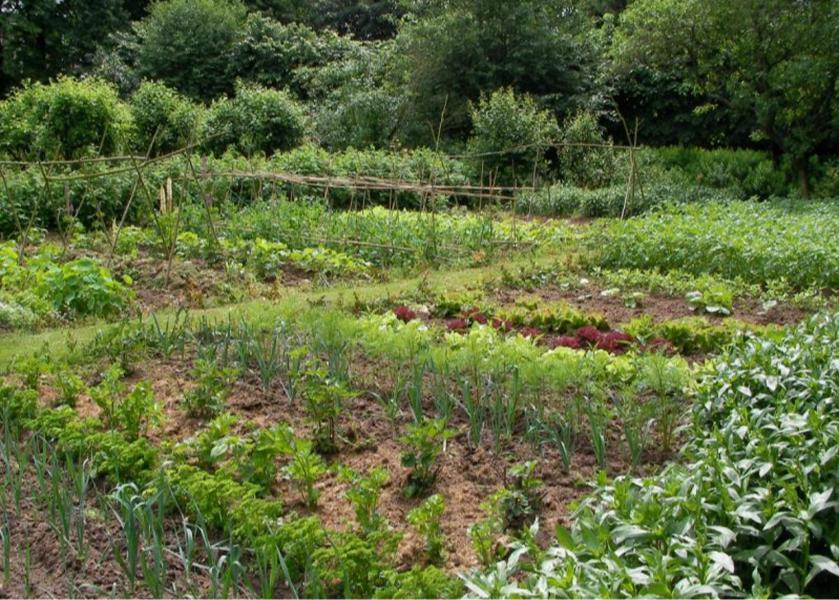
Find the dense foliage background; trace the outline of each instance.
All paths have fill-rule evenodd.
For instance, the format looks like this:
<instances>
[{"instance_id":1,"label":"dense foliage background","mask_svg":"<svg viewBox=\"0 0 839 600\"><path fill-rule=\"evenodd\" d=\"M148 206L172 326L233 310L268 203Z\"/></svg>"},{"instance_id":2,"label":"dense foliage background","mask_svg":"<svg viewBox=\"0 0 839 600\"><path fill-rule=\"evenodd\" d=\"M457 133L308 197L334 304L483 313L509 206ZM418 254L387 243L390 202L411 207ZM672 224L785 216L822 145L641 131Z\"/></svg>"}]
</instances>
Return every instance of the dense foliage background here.
<instances>
[{"instance_id":1,"label":"dense foliage background","mask_svg":"<svg viewBox=\"0 0 839 600\"><path fill-rule=\"evenodd\" d=\"M728 0L709 5L701 0L164 0L152 2L57 0L1 0L0 13L0 120L1 152L15 158L53 158L127 149L146 150L159 127L154 153L193 141L213 138L207 149L221 154L227 147L246 154L289 149L308 139L329 149L428 147L446 151L496 152L529 144L533 146L488 166L499 182L551 171L562 176L561 158L548 142L566 139L565 127L623 145L638 121L638 142L655 146L735 147L763 151L790 187L804 195L835 195L839 136L839 6L831 0ZM585 182L603 184L603 156L588 160L602 171L579 175ZM579 130L581 114L591 122L588 132ZM62 91L38 86L53 81Z\"/></svg>"}]
</instances>

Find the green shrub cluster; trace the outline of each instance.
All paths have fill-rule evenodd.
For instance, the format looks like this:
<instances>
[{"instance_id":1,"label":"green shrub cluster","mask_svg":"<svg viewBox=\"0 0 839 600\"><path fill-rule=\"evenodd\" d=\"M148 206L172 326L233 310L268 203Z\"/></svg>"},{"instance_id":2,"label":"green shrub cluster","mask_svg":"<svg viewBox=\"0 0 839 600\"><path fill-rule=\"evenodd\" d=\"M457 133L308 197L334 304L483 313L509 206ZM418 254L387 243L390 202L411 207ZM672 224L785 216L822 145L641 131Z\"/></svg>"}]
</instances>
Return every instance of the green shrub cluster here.
<instances>
[{"instance_id":1,"label":"green shrub cluster","mask_svg":"<svg viewBox=\"0 0 839 600\"><path fill-rule=\"evenodd\" d=\"M307 121L302 105L286 92L249 84L238 83L236 87L235 97L217 99L209 108L203 137L207 148L218 154L222 154L229 148L247 155L258 153L269 155L275 152L288 150L302 144L307 128Z\"/></svg>"},{"instance_id":2,"label":"green shrub cluster","mask_svg":"<svg viewBox=\"0 0 839 600\"><path fill-rule=\"evenodd\" d=\"M174 90L158 82L144 81L128 100L132 115L135 133L132 142L132 147L143 155L149 152L152 156L176 150L199 141L198 135L203 115L203 109L179 94Z\"/></svg>"},{"instance_id":3,"label":"green shrub cluster","mask_svg":"<svg viewBox=\"0 0 839 600\"><path fill-rule=\"evenodd\" d=\"M34 83L15 90L9 97L0 102L0 156L7 154L20 160L71 159L86 156L119 154L128 147L132 131L131 112L119 98L116 90L109 84L96 79L80 80L68 77L62 77L50 84Z\"/></svg>"},{"instance_id":4,"label":"green shrub cluster","mask_svg":"<svg viewBox=\"0 0 839 600\"><path fill-rule=\"evenodd\" d=\"M486 181L499 185L531 184L534 174L544 174L547 169L544 153L558 135L556 120L548 111L540 110L533 98L518 95L510 88L497 90L488 95L482 95L477 105L470 107L473 129L468 146Z\"/></svg>"},{"instance_id":5,"label":"green shrub cluster","mask_svg":"<svg viewBox=\"0 0 839 600\"><path fill-rule=\"evenodd\" d=\"M720 148L711 150L694 147L674 147L647 148L640 159L654 169L659 168L688 184L730 190L738 197L756 196L763 198L788 195L791 189L784 170L775 164L768 153L753 150Z\"/></svg>"}]
</instances>

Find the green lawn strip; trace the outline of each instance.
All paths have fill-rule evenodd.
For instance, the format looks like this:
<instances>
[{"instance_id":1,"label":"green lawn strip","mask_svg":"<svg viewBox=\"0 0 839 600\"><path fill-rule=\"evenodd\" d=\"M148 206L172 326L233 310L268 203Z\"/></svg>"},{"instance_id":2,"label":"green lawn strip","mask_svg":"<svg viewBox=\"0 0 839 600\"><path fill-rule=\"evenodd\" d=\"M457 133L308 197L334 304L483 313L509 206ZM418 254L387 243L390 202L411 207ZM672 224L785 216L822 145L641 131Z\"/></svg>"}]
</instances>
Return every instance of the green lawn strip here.
<instances>
[{"instance_id":1,"label":"green lawn strip","mask_svg":"<svg viewBox=\"0 0 839 600\"><path fill-rule=\"evenodd\" d=\"M522 256L485 266L451 271L430 271L411 277L383 283L342 285L320 290L301 291L289 287L287 296L277 301L260 299L212 308L191 310L191 318L226 319L230 317L235 319L244 318L255 323L268 322L281 311L296 304L304 305L314 302L334 303L340 301L351 303L356 299L369 300L388 295L399 294L416 287L425 279L425 285L450 291L462 289L479 284L483 278L497 274L501 268L513 269L528 265L547 265L558 260L557 254L541 254L533 256ZM0 367L5 367L17 356L26 355L46 347L47 354L53 358L60 357L67 353L68 343L84 343L94 338L108 322L100 321L92 324L54 328L35 333L13 333L0 335ZM166 309L152 313L163 326L176 316L176 310ZM153 315L146 315L144 319L151 319Z\"/></svg>"}]
</instances>

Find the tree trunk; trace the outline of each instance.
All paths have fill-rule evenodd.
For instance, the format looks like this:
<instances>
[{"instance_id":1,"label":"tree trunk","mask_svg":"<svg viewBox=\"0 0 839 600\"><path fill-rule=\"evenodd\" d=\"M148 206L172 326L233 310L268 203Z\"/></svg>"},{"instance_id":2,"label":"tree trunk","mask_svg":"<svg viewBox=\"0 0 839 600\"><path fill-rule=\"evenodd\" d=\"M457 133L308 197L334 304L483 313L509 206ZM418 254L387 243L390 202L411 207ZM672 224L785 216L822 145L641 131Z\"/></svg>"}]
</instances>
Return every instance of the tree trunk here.
<instances>
[{"instance_id":1,"label":"tree trunk","mask_svg":"<svg viewBox=\"0 0 839 600\"><path fill-rule=\"evenodd\" d=\"M802 157L792 159L792 165L799 180L801 195L805 198L810 198L809 165L809 159Z\"/></svg>"}]
</instances>

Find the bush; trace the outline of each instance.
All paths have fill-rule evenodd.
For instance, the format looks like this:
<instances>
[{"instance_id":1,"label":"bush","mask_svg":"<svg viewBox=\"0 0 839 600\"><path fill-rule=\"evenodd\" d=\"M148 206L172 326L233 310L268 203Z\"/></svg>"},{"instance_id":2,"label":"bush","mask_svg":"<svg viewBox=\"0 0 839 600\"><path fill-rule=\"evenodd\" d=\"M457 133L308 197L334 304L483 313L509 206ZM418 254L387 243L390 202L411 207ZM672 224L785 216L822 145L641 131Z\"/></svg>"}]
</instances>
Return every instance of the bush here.
<instances>
[{"instance_id":1,"label":"bush","mask_svg":"<svg viewBox=\"0 0 839 600\"><path fill-rule=\"evenodd\" d=\"M582 111L572 116L564 123L560 140L564 145L559 147L560 173L564 181L583 188L596 188L610 185L615 182L615 164L616 160L613 149L584 146L577 144L601 144L611 146L611 139L607 140L593 113Z\"/></svg>"},{"instance_id":2,"label":"bush","mask_svg":"<svg viewBox=\"0 0 839 600\"><path fill-rule=\"evenodd\" d=\"M640 159L669 171L677 178L694 185L732 190L740 197L757 196L763 198L788 195L789 189L784 170L776 167L768 153L751 150L739 149L719 149L709 150L693 147L645 148Z\"/></svg>"},{"instance_id":3,"label":"bush","mask_svg":"<svg viewBox=\"0 0 839 600\"><path fill-rule=\"evenodd\" d=\"M238 84L235 98L217 100L210 108L206 126L207 146L219 154L231 147L244 154L249 155L259 152L269 155L276 151L288 150L301 144L305 136L307 125L303 107L286 92L253 85Z\"/></svg>"},{"instance_id":4,"label":"bush","mask_svg":"<svg viewBox=\"0 0 839 600\"><path fill-rule=\"evenodd\" d=\"M387 147L391 142L398 129L402 99L383 89L368 89L356 91L346 95L339 95L338 99L320 110L317 119L317 128L320 141L331 149L364 148L372 146L379 148Z\"/></svg>"},{"instance_id":5,"label":"bush","mask_svg":"<svg viewBox=\"0 0 839 600\"><path fill-rule=\"evenodd\" d=\"M839 159L833 158L824 162L820 167L820 173L814 184L814 195L818 197L831 198L839 198Z\"/></svg>"},{"instance_id":6,"label":"bush","mask_svg":"<svg viewBox=\"0 0 839 600\"><path fill-rule=\"evenodd\" d=\"M132 146L145 155L154 137L154 145L151 149L153 155L169 152L186 146L197 137L201 109L164 84L157 82L144 81L132 95L129 102L135 126L135 135Z\"/></svg>"},{"instance_id":7,"label":"bush","mask_svg":"<svg viewBox=\"0 0 839 600\"><path fill-rule=\"evenodd\" d=\"M555 119L548 111L541 110L530 96L517 96L511 88L498 89L490 95L482 95L477 106L470 106L473 128L472 136L469 140L469 151L475 154L498 153L475 157L474 160L483 173L495 178L496 184L509 185L522 182L530 183L534 168L539 173L544 173L547 167L544 153L557 136L557 127Z\"/></svg>"},{"instance_id":8,"label":"bush","mask_svg":"<svg viewBox=\"0 0 839 600\"><path fill-rule=\"evenodd\" d=\"M46 159L67 159L98 154L109 155L121 152L126 145L131 129L131 113L119 99L116 90L109 84L97 79L82 80L61 76L57 81L47 84L36 83L27 85L14 91L10 97L0 103L0 151L21 159L31 160Z\"/></svg>"},{"instance_id":9,"label":"bush","mask_svg":"<svg viewBox=\"0 0 839 600\"><path fill-rule=\"evenodd\" d=\"M229 59L234 43L241 36L247 13L245 6L238 0L163 0L152 4L147 18L141 23L138 56L138 66L141 75L164 83L191 97L208 100L233 90L232 80L228 77Z\"/></svg>"}]
</instances>

